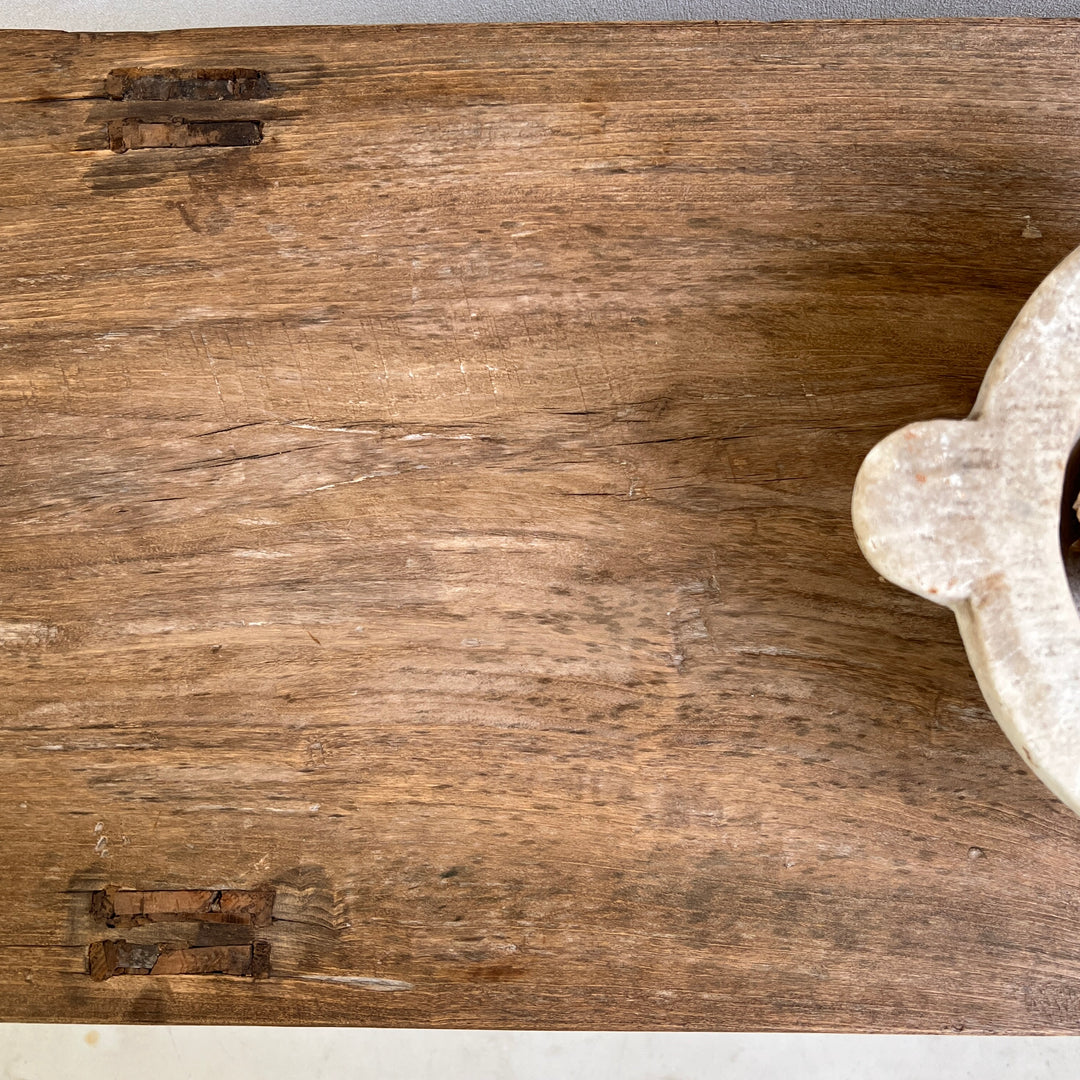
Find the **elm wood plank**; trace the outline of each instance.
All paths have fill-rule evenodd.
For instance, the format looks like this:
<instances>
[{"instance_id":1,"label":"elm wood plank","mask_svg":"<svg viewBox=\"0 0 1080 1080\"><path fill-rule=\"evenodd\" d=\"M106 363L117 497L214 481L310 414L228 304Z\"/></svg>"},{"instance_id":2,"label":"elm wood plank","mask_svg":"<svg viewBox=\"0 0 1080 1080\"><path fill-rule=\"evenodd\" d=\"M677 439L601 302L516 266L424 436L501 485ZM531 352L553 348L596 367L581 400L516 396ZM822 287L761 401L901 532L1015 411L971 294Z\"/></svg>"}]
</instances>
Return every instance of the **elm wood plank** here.
<instances>
[{"instance_id":1,"label":"elm wood plank","mask_svg":"<svg viewBox=\"0 0 1080 1080\"><path fill-rule=\"evenodd\" d=\"M277 29L118 35L5 32L0 145L0 570L0 873L0 1014L4 1019L637 1028L1051 1032L1080 1027L1080 824L1026 772L983 706L949 615L881 583L859 556L848 522L849 489L862 456L887 430L914 418L967 413L995 344L1040 278L1080 240L1080 97L1075 82L1078 22L981 21ZM98 890L267 890L275 890L270 926L154 920L113 932L90 908ZM269 978L179 975L89 977L88 945L115 938L173 949L269 948ZM257 146L108 150L110 124L260 122ZM225 83L269 89L215 101L191 72ZM123 101L124 78L145 70L144 92Z\"/></svg>"}]
</instances>

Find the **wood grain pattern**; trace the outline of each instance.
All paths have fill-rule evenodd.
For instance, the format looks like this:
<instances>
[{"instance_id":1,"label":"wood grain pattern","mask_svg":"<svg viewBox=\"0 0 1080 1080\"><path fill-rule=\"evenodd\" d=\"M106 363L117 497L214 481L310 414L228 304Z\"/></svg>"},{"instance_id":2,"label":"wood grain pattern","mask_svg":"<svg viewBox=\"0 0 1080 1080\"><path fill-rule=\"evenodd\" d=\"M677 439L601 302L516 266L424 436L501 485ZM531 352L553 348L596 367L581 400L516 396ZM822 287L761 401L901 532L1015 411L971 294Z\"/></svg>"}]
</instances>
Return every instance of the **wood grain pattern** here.
<instances>
[{"instance_id":1,"label":"wood grain pattern","mask_svg":"<svg viewBox=\"0 0 1080 1080\"><path fill-rule=\"evenodd\" d=\"M1080 239L1080 23L992 21L235 30L123 35L3 34L0 124L0 655L0 1013L3 1019L541 1027L1048 1032L1080 1026L1080 824L1026 772L983 707L950 615L882 583L859 556L848 521L850 487L862 455L890 429L918 418L967 414L995 345L1033 287ZM271 950L269 978L179 974L90 978L87 947L116 936L90 908L97 890L269 890L275 891L271 926L172 921L123 929L126 943L239 955L257 939ZM258 146L108 150L110 123L261 123ZM239 70L266 95L172 99L154 79ZM109 72L149 72L132 101L108 96Z\"/></svg>"}]
</instances>

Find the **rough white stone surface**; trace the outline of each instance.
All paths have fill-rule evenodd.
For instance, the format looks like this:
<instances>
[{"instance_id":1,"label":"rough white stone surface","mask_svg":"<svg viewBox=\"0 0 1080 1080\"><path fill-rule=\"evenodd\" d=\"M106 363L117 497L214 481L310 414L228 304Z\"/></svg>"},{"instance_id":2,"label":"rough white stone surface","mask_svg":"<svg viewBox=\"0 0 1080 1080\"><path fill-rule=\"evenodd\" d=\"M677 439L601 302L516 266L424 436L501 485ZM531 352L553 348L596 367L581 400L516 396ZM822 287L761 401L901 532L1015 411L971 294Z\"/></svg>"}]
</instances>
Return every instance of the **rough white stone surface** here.
<instances>
[{"instance_id":1,"label":"rough white stone surface","mask_svg":"<svg viewBox=\"0 0 1080 1080\"><path fill-rule=\"evenodd\" d=\"M985 699L1003 730L1042 781L1072 809L1080 814L1080 618L1066 573L1059 536L1064 474L1069 455L1080 434L1080 249L1076 250L1045 279L1016 318L993 359L972 412L965 421L939 420L912 424L878 443L863 463L854 488L852 513L859 544L869 561L886 579L955 611L967 653Z\"/></svg>"}]
</instances>

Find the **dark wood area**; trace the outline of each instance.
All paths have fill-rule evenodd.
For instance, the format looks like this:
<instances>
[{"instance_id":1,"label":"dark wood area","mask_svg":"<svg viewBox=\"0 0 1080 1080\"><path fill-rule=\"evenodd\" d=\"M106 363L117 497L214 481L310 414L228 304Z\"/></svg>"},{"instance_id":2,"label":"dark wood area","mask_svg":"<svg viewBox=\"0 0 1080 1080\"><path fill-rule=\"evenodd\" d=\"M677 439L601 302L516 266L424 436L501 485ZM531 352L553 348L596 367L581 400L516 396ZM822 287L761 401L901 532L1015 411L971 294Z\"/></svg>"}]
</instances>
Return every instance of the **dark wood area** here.
<instances>
[{"instance_id":1,"label":"dark wood area","mask_svg":"<svg viewBox=\"0 0 1080 1080\"><path fill-rule=\"evenodd\" d=\"M861 458L883 434L911 420L966 414L999 339L1038 281L1080 241L1080 22L978 21L267 29L116 35L5 32L0 47L0 1018L33 1020L520 1027L1046 1032L1080 1029L1080 823L1028 774L983 706L950 615L882 582L860 558L849 523L850 488Z\"/></svg>"}]
</instances>

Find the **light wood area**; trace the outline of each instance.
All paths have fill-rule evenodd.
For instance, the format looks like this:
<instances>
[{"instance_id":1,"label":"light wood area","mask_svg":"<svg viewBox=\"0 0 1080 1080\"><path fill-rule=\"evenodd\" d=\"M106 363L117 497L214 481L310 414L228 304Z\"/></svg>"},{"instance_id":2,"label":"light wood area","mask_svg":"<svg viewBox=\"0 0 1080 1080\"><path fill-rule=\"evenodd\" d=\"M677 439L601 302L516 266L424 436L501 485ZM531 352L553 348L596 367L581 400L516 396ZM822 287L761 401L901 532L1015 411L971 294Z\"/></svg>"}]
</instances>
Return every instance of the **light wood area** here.
<instances>
[{"instance_id":1,"label":"light wood area","mask_svg":"<svg viewBox=\"0 0 1080 1080\"><path fill-rule=\"evenodd\" d=\"M950 614L883 583L860 557L849 523L850 488L863 454L890 429L919 418L966 415L998 341L1034 286L1080 239L1080 22L987 21L253 29L120 35L0 34L0 1015L3 1019L517 1027L1043 1032L1080 1030L1080 823L1027 772L983 706Z\"/></svg>"}]
</instances>

